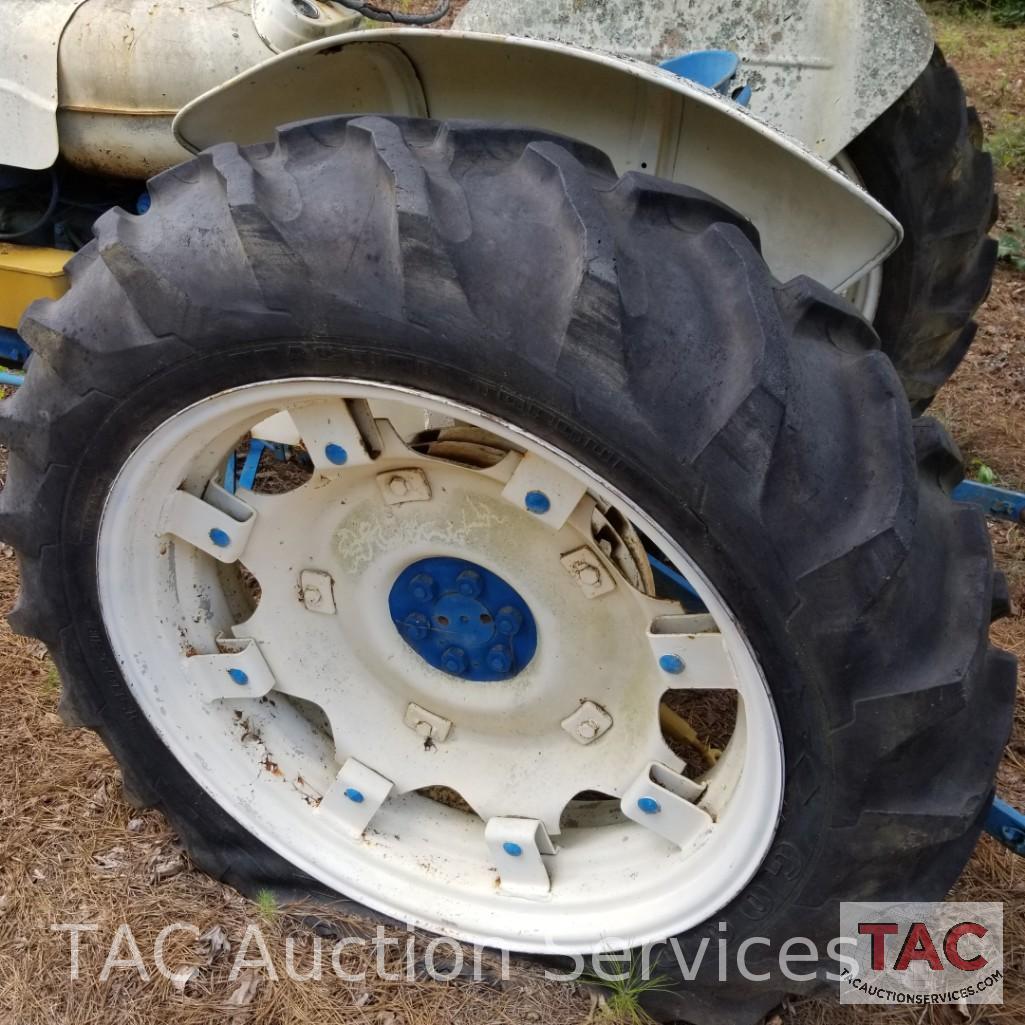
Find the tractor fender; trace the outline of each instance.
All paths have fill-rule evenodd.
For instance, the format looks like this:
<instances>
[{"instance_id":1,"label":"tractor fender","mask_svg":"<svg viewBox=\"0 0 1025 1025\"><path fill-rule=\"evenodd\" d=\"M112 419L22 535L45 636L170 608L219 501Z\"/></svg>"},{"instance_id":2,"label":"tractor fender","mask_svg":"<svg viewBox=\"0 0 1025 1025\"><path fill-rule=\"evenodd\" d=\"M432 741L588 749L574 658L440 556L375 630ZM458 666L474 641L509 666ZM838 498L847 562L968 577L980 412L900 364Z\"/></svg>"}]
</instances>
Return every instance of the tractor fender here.
<instances>
[{"instance_id":1,"label":"tractor fender","mask_svg":"<svg viewBox=\"0 0 1025 1025\"><path fill-rule=\"evenodd\" d=\"M766 262L781 281L805 273L833 289L846 288L887 257L901 241L901 226L882 206L834 167L719 94L650 65L551 42L466 33L410 29L360 32L312 43L273 57L185 105L173 123L177 141L193 152L226 140L244 144L272 139L276 125L329 114L360 113L509 123L560 133L594 145L609 155L618 173L643 172L703 190L751 220L760 230Z\"/></svg>"},{"instance_id":2,"label":"tractor fender","mask_svg":"<svg viewBox=\"0 0 1025 1025\"><path fill-rule=\"evenodd\" d=\"M738 52L744 63L739 79L753 88L752 109L785 133L800 140L819 155L832 159L905 93L927 65L935 46L927 17L917 0L744 0L738 4L712 0L516 0L470 0L455 21L458 29L492 33L514 33L612 52L655 64L694 49L723 49Z\"/></svg>"}]
</instances>

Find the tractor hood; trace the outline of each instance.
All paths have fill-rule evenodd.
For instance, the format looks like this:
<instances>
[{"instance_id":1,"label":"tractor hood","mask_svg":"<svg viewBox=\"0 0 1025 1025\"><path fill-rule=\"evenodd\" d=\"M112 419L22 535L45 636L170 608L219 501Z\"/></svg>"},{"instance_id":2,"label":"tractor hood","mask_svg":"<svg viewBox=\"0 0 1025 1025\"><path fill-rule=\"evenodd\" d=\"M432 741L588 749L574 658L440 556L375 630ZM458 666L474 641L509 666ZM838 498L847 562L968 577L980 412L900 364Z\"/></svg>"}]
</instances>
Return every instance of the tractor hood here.
<instances>
[{"instance_id":1,"label":"tractor hood","mask_svg":"<svg viewBox=\"0 0 1025 1025\"><path fill-rule=\"evenodd\" d=\"M273 57L185 105L173 123L176 139L192 152L226 140L244 144L272 140L276 125L329 114L360 113L502 122L562 133L605 150L620 174L636 170L701 189L748 217L761 232L765 258L779 280L806 274L835 290L849 287L887 257L901 241L901 226L881 205L834 167L724 97L653 66L556 43L505 36L390 28L315 42Z\"/></svg>"}]
</instances>

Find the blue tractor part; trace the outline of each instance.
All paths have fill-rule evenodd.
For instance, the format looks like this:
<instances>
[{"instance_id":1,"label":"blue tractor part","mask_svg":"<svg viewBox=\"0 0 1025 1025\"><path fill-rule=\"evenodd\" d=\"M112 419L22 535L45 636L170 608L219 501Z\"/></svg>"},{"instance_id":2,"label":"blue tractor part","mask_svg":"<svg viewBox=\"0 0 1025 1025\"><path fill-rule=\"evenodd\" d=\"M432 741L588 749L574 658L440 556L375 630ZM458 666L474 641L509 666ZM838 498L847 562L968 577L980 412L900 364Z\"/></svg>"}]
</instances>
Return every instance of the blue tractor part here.
<instances>
[{"instance_id":1,"label":"blue tractor part","mask_svg":"<svg viewBox=\"0 0 1025 1025\"><path fill-rule=\"evenodd\" d=\"M411 563L397 577L389 594L389 612L399 634L414 651L434 667L450 675L480 684L512 679L529 664L536 650L538 637L536 622L526 602L508 582L480 565L453 557L431 557Z\"/></svg>"},{"instance_id":2,"label":"blue tractor part","mask_svg":"<svg viewBox=\"0 0 1025 1025\"><path fill-rule=\"evenodd\" d=\"M237 489L253 490L256 476L264 452L268 452L276 459L283 461L288 458L287 446L259 439L252 439L249 443L241 471L238 473L236 452L232 452L226 462L223 480L223 488L233 495Z\"/></svg>"},{"instance_id":3,"label":"blue tractor part","mask_svg":"<svg viewBox=\"0 0 1025 1025\"><path fill-rule=\"evenodd\" d=\"M1025 493L1013 491L991 485L966 480L956 487L952 497L957 501L973 503L983 508L988 517L1025 525Z\"/></svg>"},{"instance_id":4,"label":"blue tractor part","mask_svg":"<svg viewBox=\"0 0 1025 1025\"><path fill-rule=\"evenodd\" d=\"M746 107L750 104L752 93L749 85L734 89L734 83L741 66L740 56L733 51L717 50L701 50L683 54L661 63L660 67L675 74L680 77L712 89Z\"/></svg>"},{"instance_id":5,"label":"blue tractor part","mask_svg":"<svg viewBox=\"0 0 1025 1025\"><path fill-rule=\"evenodd\" d=\"M6 362L23 363L28 357L31 351L17 331L9 328L0 327L0 359Z\"/></svg>"},{"instance_id":6,"label":"blue tractor part","mask_svg":"<svg viewBox=\"0 0 1025 1025\"><path fill-rule=\"evenodd\" d=\"M1025 813L1014 808L999 798L995 798L985 824L986 831L1006 847L1021 856L1025 856Z\"/></svg>"}]
</instances>

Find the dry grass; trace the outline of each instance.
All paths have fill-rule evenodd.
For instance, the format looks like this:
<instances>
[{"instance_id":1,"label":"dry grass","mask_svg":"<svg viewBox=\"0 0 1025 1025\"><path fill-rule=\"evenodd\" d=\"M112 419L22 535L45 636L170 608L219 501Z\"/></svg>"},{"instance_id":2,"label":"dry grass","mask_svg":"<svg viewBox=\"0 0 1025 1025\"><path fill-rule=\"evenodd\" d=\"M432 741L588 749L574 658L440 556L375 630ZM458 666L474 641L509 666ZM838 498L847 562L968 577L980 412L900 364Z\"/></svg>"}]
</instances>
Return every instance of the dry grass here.
<instances>
[{"instance_id":1,"label":"dry grass","mask_svg":"<svg viewBox=\"0 0 1025 1025\"><path fill-rule=\"evenodd\" d=\"M466 981L436 982L422 977L423 941L412 960L419 977L415 985L376 978L374 946L345 953L340 965L351 975L367 969L368 983L344 983L331 971L330 952L334 937L368 935L367 923L335 916L321 923L328 928L322 981L296 982L285 974L286 942L291 938L299 971L310 969L315 938L302 908L277 909L272 899L253 903L191 867L163 818L153 811L135 812L122 798L119 772L103 745L88 731L66 729L57 714L58 685L41 644L13 636L5 624L0 629L0 660L4 697L0 726L0 961L0 1021L5 1025L137 1025L168 1022L203 1025L221 1017L237 1025L304 1023L359 1025L417 1025L423 1023L576 1025L587 1017L593 1000L581 987L546 984L538 967L513 963L509 979L503 983L496 962L485 960L484 983ZM245 968L235 980L228 976L249 923L260 926L280 978L275 982ZM128 922L152 979L144 982L133 969L114 969L107 984L98 979L119 924ZM172 922L190 923L202 933L221 928L231 948L225 950L180 931L168 937L164 959L172 973L183 967L180 986L158 975L152 950L159 930ZM69 935L50 930L53 923L97 923L99 931L81 936L80 979L68 981ZM6 548L0 552L0 612L8 612L18 587L15 562ZM384 963L391 974L405 971L393 946ZM402 930L388 930L404 946L408 938ZM444 965L445 948L439 949L437 965ZM248 957L258 957L258 948L250 944Z\"/></svg>"},{"instance_id":2,"label":"dry grass","mask_svg":"<svg viewBox=\"0 0 1025 1025\"><path fill-rule=\"evenodd\" d=\"M298 984L283 976L273 984L252 973L229 979L231 963L249 922L261 925L276 966L284 965L286 941L295 940L297 964L307 965L314 933L296 915L284 913L265 900L259 907L192 868L160 814L134 811L123 801L117 769L99 741L87 731L65 729L56 713L58 681L41 645L12 635L0 624L0 677L4 699L0 722L0 993L1 1025L180 1023L228 1022L249 1025L308 1022L370 1025L580 1023L593 1018L593 1000L580 988L544 982L536 968L517 966L510 981L500 985L401 981L342 982L329 970L323 980ZM972 354L935 407L967 454L987 462L1008 485L1025 486L1025 275L1001 269ZM1025 1013L1025 864L987 838L979 845L953 896L962 899L1004 901L1007 945L1005 1006L975 1008L971 1019L948 1007L913 1013L870 1008L840 1008L807 1000L779 1012L784 1025L951 1025L969 1022L1024 1023ZM992 131L1022 112L1025 34L943 17L939 34ZM220 926L233 948L219 953L181 933L171 936L165 951L168 965L195 968L178 987L157 975L143 983L133 971L115 970L106 985L97 979L117 924L128 921L153 974L153 940L162 925L187 921L203 932ZM991 532L1019 609L1025 609L1025 531L1003 524ZM1025 697L998 778L1002 794L1025 805ZM1002 169L1003 228L1025 223L1025 172ZM49 931L55 922L96 922L100 932L82 937L81 979L67 981L68 935ZM1025 658L1025 618L1020 614L993 627L995 641ZM0 549L0 612L10 608L17 588L16 566L8 549ZM331 924L338 933L356 932L360 925L340 918ZM359 971L347 956L345 968Z\"/></svg>"}]
</instances>

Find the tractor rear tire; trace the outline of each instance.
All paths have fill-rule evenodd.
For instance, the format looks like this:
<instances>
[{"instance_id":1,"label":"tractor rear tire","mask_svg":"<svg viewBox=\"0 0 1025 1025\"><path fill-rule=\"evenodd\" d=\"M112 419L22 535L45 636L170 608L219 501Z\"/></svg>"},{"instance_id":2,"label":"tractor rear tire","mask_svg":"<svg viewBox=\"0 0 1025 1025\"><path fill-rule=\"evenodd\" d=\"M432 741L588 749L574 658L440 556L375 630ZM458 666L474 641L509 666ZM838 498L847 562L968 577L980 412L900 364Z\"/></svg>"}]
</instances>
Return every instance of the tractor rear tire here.
<instances>
[{"instance_id":1,"label":"tractor rear tire","mask_svg":"<svg viewBox=\"0 0 1025 1025\"><path fill-rule=\"evenodd\" d=\"M963 359L978 329L973 316L989 294L997 258L997 244L988 234L998 215L991 155L983 151L983 130L975 109L968 106L958 76L937 47L929 64L909 90L849 146L846 153L866 189L899 219L906 233L902 245L883 267L880 301L873 320L884 350L896 366L915 412L923 412Z\"/></svg>"},{"instance_id":2,"label":"tractor rear tire","mask_svg":"<svg viewBox=\"0 0 1025 1025\"><path fill-rule=\"evenodd\" d=\"M21 391L0 406L0 437L10 450L9 479L0 499L0 536L17 549L23 588L11 624L46 643L60 671L67 717L98 732L123 768L127 791L165 812L200 868L246 892L340 899L242 826L174 756L133 695L146 682L113 651L98 595L97 554L106 498L138 445L182 410L241 385L288 378L374 380L467 403L542 440L612 482L688 553L744 630L775 704L786 771L784 802L767 857L739 895L678 939L685 957L726 935L732 951L748 937L834 937L840 900L941 899L958 877L980 834L1013 710L1016 660L989 645L990 610L1000 606L985 523L978 511L948 497L962 473L958 454L937 422L912 420L900 381L870 327L843 300L806 278L778 284L760 256L757 229L707 195L639 173L617 178L604 154L561 137L478 124L354 116L283 127L272 145L217 146L150 182L152 207L140 217L115 209L96 222L96 239L72 259L69 294L31 307L20 328L36 353ZM770 981L717 983L714 963L686 984L669 950L656 968L673 979L673 990L648 994L652 1014L704 1024L752 1022L790 990L818 991L822 981L794 983L769 964Z\"/></svg>"}]
</instances>

